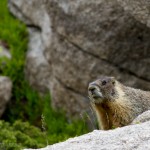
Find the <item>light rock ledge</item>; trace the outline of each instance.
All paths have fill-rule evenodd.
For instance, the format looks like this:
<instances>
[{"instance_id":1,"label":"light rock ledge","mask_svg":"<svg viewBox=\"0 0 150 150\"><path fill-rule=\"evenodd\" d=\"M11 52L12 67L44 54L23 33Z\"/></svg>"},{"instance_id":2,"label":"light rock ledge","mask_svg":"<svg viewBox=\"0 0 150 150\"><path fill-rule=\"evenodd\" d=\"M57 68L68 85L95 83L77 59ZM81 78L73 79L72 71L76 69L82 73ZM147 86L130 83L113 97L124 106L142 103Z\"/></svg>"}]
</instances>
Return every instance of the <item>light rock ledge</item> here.
<instances>
[{"instance_id":1,"label":"light rock ledge","mask_svg":"<svg viewBox=\"0 0 150 150\"><path fill-rule=\"evenodd\" d=\"M39 149L40 150L149 150L150 148L150 121L144 123L133 125L132 125L107 131L95 130L93 132L77 137L69 139L67 141L52 145L45 148ZM27 150L32 150L30 149L24 149Z\"/></svg>"},{"instance_id":2,"label":"light rock ledge","mask_svg":"<svg viewBox=\"0 0 150 150\"><path fill-rule=\"evenodd\" d=\"M1 117L5 110L7 105L11 98L12 92L12 81L10 80L11 79L5 76L0 76L0 117Z\"/></svg>"}]
</instances>

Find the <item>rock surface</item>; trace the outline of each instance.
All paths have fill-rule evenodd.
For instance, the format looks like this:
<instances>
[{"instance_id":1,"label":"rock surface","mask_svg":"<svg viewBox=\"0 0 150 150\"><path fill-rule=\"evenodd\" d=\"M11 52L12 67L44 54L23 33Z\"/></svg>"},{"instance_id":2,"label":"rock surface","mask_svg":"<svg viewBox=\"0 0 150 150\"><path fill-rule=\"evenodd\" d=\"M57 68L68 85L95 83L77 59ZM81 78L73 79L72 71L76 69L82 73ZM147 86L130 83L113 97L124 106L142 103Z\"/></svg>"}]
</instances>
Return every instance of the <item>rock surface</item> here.
<instances>
[{"instance_id":1,"label":"rock surface","mask_svg":"<svg viewBox=\"0 0 150 150\"><path fill-rule=\"evenodd\" d=\"M29 37L28 52L26 58L26 64L25 73L27 78L30 82L31 85L40 92L43 93L49 90L51 71L50 67L48 62L44 56L44 51L45 49L49 44L51 32L50 21L45 9L44 4L41 3L44 1L39 1L29 0L31 1L25 0L13 0L9 0L9 7L11 12L21 20L26 23L29 33Z\"/></svg>"},{"instance_id":2,"label":"rock surface","mask_svg":"<svg viewBox=\"0 0 150 150\"><path fill-rule=\"evenodd\" d=\"M130 13L139 21L145 24L150 27L150 1L148 0L117 0L123 7L124 9Z\"/></svg>"},{"instance_id":3,"label":"rock surface","mask_svg":"<svg viewBox=\"0 0 150 150\"><path fill-rule=\"evenodd\" d=\"M0 57L6 57L10 59L11 57L11 55L9 51L8 47L6 43L2 41L0 41Z\"/></svg>"},{"instance_id":4,"label":"rock surface","mask_svg":"<svg viewBox=\"0 0 150 150\"><path fill-rule=\"evenodd\" d=\"M0 117L1 117L5 109L7 104L9 101L11 97L12 84L11 80L7 77L3 76L0 76Z\"/></svg>"},{"instance_id":5,"label":"rock surface","mask_svg":"<svg viewBox=\"0 0 150 150\"><path fill-rule=\"evenodd\" d=\"M75 1L71 0L39 0L41 1L33 0L9 0L9 7L12 13L27 24L30 31L29 53L27 54L26 75L32 85L41 91L45 91L46 88L50 89L52 97L52 102L54 107L66 110L68 116L79 116L86 112L86 113L91 114L91 110L87 96L87 89L88 83L102 75L114 76L124 84L138 88L150 90L150 52L149 54L150 46L150 29L144 24L136 20L127 10L127 13L117 0L93 0L95 1L79 0Z\"/></svg>"},{"instance_id":6,"label":"rock surface","mask_svg":"<svg viewBox=\"0 0 150 150\"><path fill-rule=\"evenodd\" d=\"M148 121L150 121L150 110L145 112L144 112L136 118L135 118L131 124L137 124L142 123Z\"/></svg>"},{"instance_id":7,"label":"rock surface","mask_svg":"<svg viewBox=\"0 0 150 150\"><path fill-rule=\"evenodd\" d=\"M92 132L82 136L73 138L68 140L67 141L52 145L45 148L39 149L40 150L111 150L146 150L150 149L150 122L145 122L147 123L144 123L136 125L128 126L107 131L96 130Z\"/></svg>"}]
</instances>

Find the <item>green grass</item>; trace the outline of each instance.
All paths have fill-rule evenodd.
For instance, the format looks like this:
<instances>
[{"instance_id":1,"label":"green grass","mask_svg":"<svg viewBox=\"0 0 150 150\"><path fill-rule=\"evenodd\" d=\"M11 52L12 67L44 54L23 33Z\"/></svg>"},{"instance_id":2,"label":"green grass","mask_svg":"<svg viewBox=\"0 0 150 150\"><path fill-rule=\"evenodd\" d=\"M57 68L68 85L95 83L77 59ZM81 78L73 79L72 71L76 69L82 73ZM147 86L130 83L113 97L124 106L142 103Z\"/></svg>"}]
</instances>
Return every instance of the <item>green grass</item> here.
<instances>
[{"instance_id":1,"label":"green grass","mask_svg":"<svg viewBox=\"0 0 150 150\"><path fill-rule=\"evenodd\" d=\"M25 25L12 16L9 12L7 8L7 0L0 0L0 41L4 42L9 46L12 57L10 60L6 58L0 58L0 71L1 75L4 75L10 77L13 83L12 97L10 102L2 118L5 122L3 123L7 126L7 123L5 123L7 121L9 125L8 126L9 131L7 131L8 137L0 134L0 137L4 137L0 141L9 143L12 139L12 143L16 143L16 146L20 142L20 146L38 147L45 146L48 144L52 144L58 142L63 141L68 138L83 134L88 132L87 128L83 120L76 120L68 121L66 117L65 118L65 113L61 111L57 112L51 107L50 98L49 94L41 97L35 90L30 87L29 83L25 80L24 75L25 57L27 48L28 36ZM9 126L14 126L17 120L27 121L31 124L38 127L44 131L38 131L32 132L31 130L23 136L24 141L16 138L16 131ZM31 137L31 133L35 141L33 143L39 142L36 146L28 141L33 141L26 136ZM17 131L18 134L24 134L24 130ZM42 113L44 117L41 118ZM45 137L43 142L43 136ZM31 144L25 144L25 142ZM16 149L12 147L11 149Z\"/></svg>"},{"instance_id":2,"label":"green grass","mask_svg":"<svg viewBox=\"0 0 150 150\"><path fill-rule=\"evenodd\" d=\"M9 123L2 121L0 121L0 131L1 129L0 136L1 145L0 143L0 149L15 150L21 150L19 149L27 147L38 148L46 146L44 144L44 142L45 142L43 137L43 133L41 132L39 128L32 126L27 122L15 121L12 125Z\"/></svg>"},{"instance_id":3,"label":"green grass","mask_svg":"<svg viewBox=\"0 0 150 150\"><path fill-rule=\"evenodd\" d=\"M59 112L52 109L49 102L49 96L48 94L45 98L45 106L47 107L44 107L43 115L45 116L45 120L44 118L46 124L45 128L47 128L47 134L51 136L48 137L48 141L50 145L51 144L62 141L66 140L67 138L77 136L88 132L87 126L85 124L84 120L74 120L70 121L66 118L64 113L61 111L59 111Z\"/></svg>"}]
</instances>

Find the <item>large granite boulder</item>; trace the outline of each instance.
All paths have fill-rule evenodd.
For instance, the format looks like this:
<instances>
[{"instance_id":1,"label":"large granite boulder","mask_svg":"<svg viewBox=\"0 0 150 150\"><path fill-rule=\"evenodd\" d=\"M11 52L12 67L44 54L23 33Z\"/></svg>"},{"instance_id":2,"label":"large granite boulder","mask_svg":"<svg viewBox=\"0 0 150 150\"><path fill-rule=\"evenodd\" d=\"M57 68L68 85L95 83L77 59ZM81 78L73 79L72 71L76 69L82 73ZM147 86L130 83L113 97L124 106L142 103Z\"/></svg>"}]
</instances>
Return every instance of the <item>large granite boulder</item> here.
<instances>
[{"instance_id":1,"label":"large granite boulder","mask_svg":"<svg viewBox=\"0 0 150 150\"><path fill-rule=\"evenodd\" d=\"M149 134L150 126L150 121L148 122L136 125L128 126L120 128L118 128L114 130L104 131L96 130L90 133L83 135L82 136L69 139L67 141L52 145L45 148L39 149L40 150L85 150L149 150L150 148L150 132ZM30 149L25 149L28 150L32 150Z\"/></svg>"},{"instance_id":2,"label":"large granite boulder","mask_svg":"<svg viewBox=\"0 0 150 150\"><path fill-rule=\"evenodd\" d=\"M11 96L12 86L12 82L9 78L4 76L0 76L0 118L5 110L6 106L10 100Z\"/></svg>"},{"instance_id":3,"label":"large granite boulder","mask_svg":"<svg viewBox=\"0 0 150 150\"><path fill-rule=\"evenodd\" d=\"M87 89L88 83L102 75L114 76L125 84L133 87L150 90L150 66L150 52L149 54L150 46L150 29L145 25L135 19L130 13L126 12L122 6L115 0L96 0L92 1L82 0L38 0L9 0L9 7L11 12L20 19L26 23L30 33L29 51L27 55L26 71L26 75L32 85L43 92L48 88L51 92L52 98L52 103L55 108L60 108L66 110L68 116L73 115L79 116L86 112L86 113L91 114L91 110L87 95Z\"/></svg>"}]
</instances>

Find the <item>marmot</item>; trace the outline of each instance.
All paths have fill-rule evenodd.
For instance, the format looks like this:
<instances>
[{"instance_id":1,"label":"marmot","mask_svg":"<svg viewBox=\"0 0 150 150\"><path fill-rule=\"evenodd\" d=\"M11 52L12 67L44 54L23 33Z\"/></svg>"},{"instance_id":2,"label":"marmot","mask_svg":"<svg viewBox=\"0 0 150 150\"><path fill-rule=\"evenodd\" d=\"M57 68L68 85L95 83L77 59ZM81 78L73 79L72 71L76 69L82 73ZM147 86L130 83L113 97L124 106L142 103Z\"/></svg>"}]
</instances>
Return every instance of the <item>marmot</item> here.
<instances>
[{"instance_id":1,"label":"marmot","mask_svg":"<svg viewBox=\"0 0 150 150\"><path fill-rule=\"evenodd\" d=\"M101 77L101 78L89 84L88 91L89 97L91 101L93 107L96 112L97 117L100 130L101 129L106 130L111 129L117 127L121 127L130 124L137 116L145 111L150 109L150 92L146 91L143 91L139 89L135 89L130 87L125 86L118 81L113 77Z\"/></svg>"}]
</instances>

